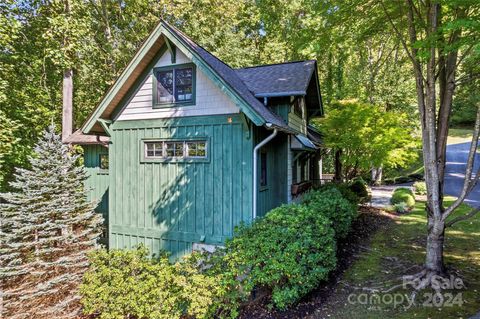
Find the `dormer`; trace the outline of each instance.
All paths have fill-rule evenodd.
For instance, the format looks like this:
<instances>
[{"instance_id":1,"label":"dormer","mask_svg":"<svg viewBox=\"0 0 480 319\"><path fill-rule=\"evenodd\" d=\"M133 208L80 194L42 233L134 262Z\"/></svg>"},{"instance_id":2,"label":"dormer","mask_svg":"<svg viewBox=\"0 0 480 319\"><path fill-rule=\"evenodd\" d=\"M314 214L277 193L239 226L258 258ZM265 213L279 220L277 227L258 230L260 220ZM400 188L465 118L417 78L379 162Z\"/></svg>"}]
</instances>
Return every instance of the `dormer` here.
<instances>
[{"instance_id":1,"label":"dormer","mask_svg":"<svg viewBox=\"0 0 480 319\"><path fill-rule=\"evenodd\" d=\"M267 65L237 69L236 72L252 93L259 100L272 111L281 117L287 123L289 127L304 135L307 135L307 126L311 118L321 116L323 116L323 108L318 78L317 65L315 60L292 62Z\"/></svg>"}]
</instances>

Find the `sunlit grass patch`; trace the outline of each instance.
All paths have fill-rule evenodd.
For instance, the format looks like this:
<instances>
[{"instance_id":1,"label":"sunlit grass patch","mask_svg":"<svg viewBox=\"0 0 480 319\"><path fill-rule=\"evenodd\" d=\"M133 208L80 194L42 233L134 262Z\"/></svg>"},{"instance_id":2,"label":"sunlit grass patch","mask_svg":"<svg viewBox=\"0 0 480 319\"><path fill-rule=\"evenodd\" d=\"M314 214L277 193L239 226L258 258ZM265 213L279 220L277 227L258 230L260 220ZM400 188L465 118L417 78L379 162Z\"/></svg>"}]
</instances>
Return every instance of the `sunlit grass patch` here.
<instances>
[{"instance_id":1,"label":"sunlit grass patch","mask_svg":"<svg viewBox=\"0 0 480 319\"><path fill-rule=\"evenodd\" d=\"M450 272L461 278L467 287L465 290L451 290L454 295L461 293L463 304L449 307L426 307L420 304L407 309L391 305L351 304L348 300L349 294L363 292L362 288L367 287L383 286L389 288L404 275L414 274L424 262L427 225L424 202L417 202L414 208L410 213L399 216L384 229L380 230L372 236L370 247L363 252L360 257L345 274L344 279L348 292L344 292L340 298L345 298L345 302L331 318L344 318L348 317L376 319L385 318L468 318L480 311L480 214L469 220L460 222L446 230L445 251L445 262ZM466 205L461 205L450 218L467 213L471 208ZM445 204L447 207L455 199L447 196ZM409 294L410 292L400 289L395 292ZM348 290L355 286L355 290Z\"/></svg>"}]
</instances>

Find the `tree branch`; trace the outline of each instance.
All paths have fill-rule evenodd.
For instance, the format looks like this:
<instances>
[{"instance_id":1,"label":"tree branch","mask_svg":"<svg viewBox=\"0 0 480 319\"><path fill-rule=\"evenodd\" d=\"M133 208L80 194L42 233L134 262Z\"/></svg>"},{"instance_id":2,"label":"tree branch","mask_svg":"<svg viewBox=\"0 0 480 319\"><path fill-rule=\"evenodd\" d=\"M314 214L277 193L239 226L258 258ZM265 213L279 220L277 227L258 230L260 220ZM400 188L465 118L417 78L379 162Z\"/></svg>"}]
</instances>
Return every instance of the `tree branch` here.
<instances>
[{"instance_id":1,"label":"tree branch","mask_svg":"<svg viewBox=\"0 0 480 319\"><path fill-rule=\"evenodd\" d=\"M401 42L407 54L414 64L414 66L417 62L413 55L410 51L406 42L403 36L393 22L393 20L390 15L382 0L380 0L380 3L387 18L394 31Z\"/></svg>"},{"instance_id":2,"label":"tree branch","mask_svg":"<svg viewBox=\"0 0 480 319\"><path fill-rule=\"evenodd\" d=\"M456 86L464 84L469 82L475 79L480 77L480 73L474 73L476 74L472 74L466 75L456 80L455 83Z\"/></svg>"},{"instance_id":3,"label":"tree branch","mask_svg":"<svg viewBox=\"0 0 480 319\"><path fill-rule=\"evenodd\" d=\"M456 66L458 67L463 61L470 53L476 43L472 43L465 51L458 60Z\"/></svg>"},{"instance_id":4,"label":"tree branch","mask_svg":"<svg viewBox=\"0 0 480 319\"><path fill-rule=\"evenodd\" d=\"M450 227L456 223L470 218L474 216L478 213L480 212L480 208L475 208L477 209L473 209L468 213L464 215L459 216L453 219L447 223L446 222L445 227Z\"/></svg>"}]
</instances>

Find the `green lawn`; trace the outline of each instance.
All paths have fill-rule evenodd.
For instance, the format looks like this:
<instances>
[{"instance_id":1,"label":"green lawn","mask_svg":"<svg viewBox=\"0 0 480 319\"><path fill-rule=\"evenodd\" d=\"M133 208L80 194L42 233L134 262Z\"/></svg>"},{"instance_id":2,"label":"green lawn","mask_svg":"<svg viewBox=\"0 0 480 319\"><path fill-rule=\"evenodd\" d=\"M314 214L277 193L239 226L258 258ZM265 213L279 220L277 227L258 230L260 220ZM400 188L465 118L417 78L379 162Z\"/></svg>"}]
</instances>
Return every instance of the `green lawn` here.
<instances>
[{"instance_id":1,"label":"green lawn","mask_svg":"<svg viewBox=\"0 0 480 319\"><path fill-rule=\"evenodd\" d=\"M422 264L425 256L424 250L426 229L426 220L424 210L424 203L418 202L412 212L398 217L384 229L380 230L374 235L370 246L346 272L343 279L344 284L340 284L336 289L334 297L329 302L329 318L366 318L370 319L401 318L467 318L480 311L480 216L457 224L446 232L446 243L445 256L447 267L459 275L467 287L463 290L452 290L453 297L458 293L462 294L463 305L457 305L441 308L418 306L414 306L407 310L401 306L385 305L359 304L357 297L350 299L358 302L351 303L348 298L352 293L357 295L366 292L360 287L377 287L388 288L401 283L401 275L417 273L417 269L411 268ZM400 289L392 292L409 296L410 291ZM463 206L456 213L462 213L470 208ZM416 300L420 303L424 301L423 297Z\"/></svg>"},{"instance_id":2,"label":"green lawn","mask_svg":"<svg viewBox=\"0 0 480 319\"><path fill-rule=\"evenodd\" d=\"M464 128L450 128L449 130L449 134L447 142L449 144L456 144L468 142L471 142L472 138L472 129Z\"/></svg>"}]
</instances>

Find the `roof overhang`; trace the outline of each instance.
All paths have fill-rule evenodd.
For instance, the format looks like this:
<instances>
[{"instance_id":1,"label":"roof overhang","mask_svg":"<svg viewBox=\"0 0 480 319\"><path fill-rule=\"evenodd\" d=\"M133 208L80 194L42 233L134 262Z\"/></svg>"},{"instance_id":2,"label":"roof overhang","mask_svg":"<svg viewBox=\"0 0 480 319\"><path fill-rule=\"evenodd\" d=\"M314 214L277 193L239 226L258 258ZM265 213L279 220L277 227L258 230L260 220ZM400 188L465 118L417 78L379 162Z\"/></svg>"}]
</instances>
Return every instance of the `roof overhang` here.
<instances>
[{"instance_id":1,"label":"roof overhang","mask_svg":"<svg viewBox=\"0 0 480 319\"><path fill-rule=\"evenodd\" d=\"M307 125L307 137L318 147L322 147L323 145L324 144L322 139L323 137L322 133L312 126L311 125Z\"/></svg>"},{"instance_id":2,"label":"roof overhang","mask_svg":"<svg viewBox=\"0 0 480 319\"><path fill-rule=\"evenodd\" d=\"M303 91L287 91L289 92L285 92L263 93L256 93L254 96L258 98L269 97L276 97L295 96L305 96L307 92Z\"/></svg>"},{"instance_id":3,"label":"roof overhang","mask_svg":"<svg viewBox=\"0 0 480 319\"><path fill-rule=\"evenodd\" d=\"M305 136L303 135L298 134L297 136L296 134L294 139L292 139L291 146L291 150L298 151L315 151L318 149L312 141Z\"/></svg>"},{"instance_id":4,"label":"roof overhang","mask_svg":"<svg viewBox=\"0 0 480 319\"><path fill-rule=\"evenodd\" d=\"M64 142L65 144L82 145L97 145L108 146L110 140L109 137L100 135L90 135L92 134L87 135L82 133L81 130L77 130L68 137L66 138Z\"/></svg>"}]
</instances>

